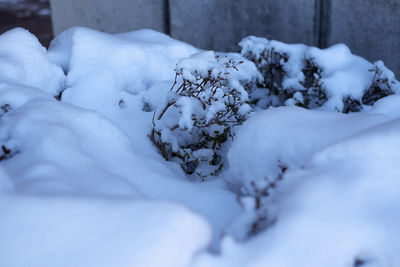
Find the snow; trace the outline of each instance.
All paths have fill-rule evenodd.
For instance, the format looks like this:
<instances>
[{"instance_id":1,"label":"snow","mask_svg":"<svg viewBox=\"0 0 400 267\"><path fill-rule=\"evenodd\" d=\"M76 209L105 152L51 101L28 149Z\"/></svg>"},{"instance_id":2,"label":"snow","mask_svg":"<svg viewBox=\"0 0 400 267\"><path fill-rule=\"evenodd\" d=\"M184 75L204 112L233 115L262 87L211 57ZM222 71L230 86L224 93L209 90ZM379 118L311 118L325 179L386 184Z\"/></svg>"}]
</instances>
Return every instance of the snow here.
<instances>
[{"instance_id":1,"label":"snow","mask_svg":"<svg viewBox=\"0 0 400 267\"><path fill-rule=\"evenodd\" d=\"M228 155L231 173L228 179L233 183L244 185L249 188L252 181L275 180L281 172L281 167L290 168L301 168L309 157L323 148L337 141L353 135L361 131L388 120L387 116L370 112L365 114L358 113L346 115L338 113L308 110L297 107L279 107L266 110L258 113L244 123L243 127L239 129Z\"/></svg>"},{"instance_id":2,"label":"snow","mask_svg":"<svg viewBox=\"0 0 400 267\"><path fill-rule=\"evenodd\" d=\"M130 185L122 178L116 179L117 175L104 168L106 164L101 164L102 160L108 164L119 159L110 152L115 151L122 153L129 144L129 140L115 126L95 113L60 103L50 96L43 94L37 89L2 83L0 87L0 98L11 106L11 111L3 116L1 123L0 140L3 140L5 146L19 152L13 159L4 163L4 167L18 185L17 190L22 191L37 192L66 192L83 191L87 193L97 193L119 195L138 195L138 190Z\"/></svg>"},{"instance_id":3,"label":"snow","mask_svg":"<svg viewBox=\"0 0 400 267\"><path fill-rule=\"evenodd\" d=\"M51 95L56 95L63 89L65 76L61 68L49 60L46 50L40 43L37 38L26 30L20 28L16 28L5 33L0 36L0 81L30 86L38 88Z\"/></svg>"},{"instance_id":4,"label":"snow","mask_svg":"<svg viewBox=\"0 0 400 267\"><path fill-rule=\"evenodd\" d=\"M216 247L223 228L232 218L240 213L240 207L236 202L235 194L226 189L222 181L205 184L194 184L187 180L178 165L165 163L147 138L151 128L152 113L143 111L145 92L135 93L125 90L132 80L131 75L140 70L136 77L141 79L143 74L155 78L144 87L139 88L134 91L146 90L151 86L164 79L173 79L174 74L173 70L181 52L185 56L187 51L197 50L157 32L145 30L129 34L113 36L89 30L81 29L93 33L94 44L102 44L101 38L109 39L110 44L104 43L105 49L99 52L89 47L82 41L82 49L75 45L70 59L68 45L64 43L68 38L56 39L60 46L53 45L45 59L49 57L58 64L65 66L55 59L55 54L66 52L57 60L66 59L71 60L68 65L65 91L62 95L62 102L56 101L53 97L43 93L35 83L27 84L33 87L5 83L1 85L1 103L9 104L12 110L1 117L0 141L18 152L13 158L2 163L6 171L13 179L17 192L33 194L75 194L81 196L100 196L129 197L140 196L181 203L206 217L213 227L213 243L212 247ZM146 54L151 55L153 51L159 51L158 55L153 57L157 64L153 63L154 72L146 68ZM109 57L116 57L114 62L101 57L115 45L115 54ZM118 64L117 59L132 51L132 62L123 61ZM124 99L124 108L119 105L120 99ZM170 46L170 51L163 51L165 42L166 48ZM78 53L82 58L76 57L76 63L74 53ZM79 32L79 29L73 29L68 32ZM214 216L224 210L222 216ZM80 71L85 72L84 77L80 76ZM120 78L122 83L113 83ZM70 85L75 76L79 77ZM158 39L161 43L152 44ZM161 65L163 56L165 65ZM164 69L164 75L159 69ZM87 51L94 51L92 55ZM136 37L138 41L132 41Z\"/></svg>"},{"instance_id":5,"label":"snow","mask_svg":"<svg viewBox=\"0 0 400 267\"><path fill-rule=\"evenodd\" d=\"M288 171L279 196L276 201L278 217L276 223L267 231L245 243L239 244L226 237L223 243L221 256L201 255L193 266L354 266L354 262L358 259L366 262L366 266L396 266L400 264L398 239L392 237L399 235L400 214L398 210L399 196L399 184L398 155L400 121L397 119L369 129L323 149L307 161L306 168Z\"/></svg>"},{"instance_id":6,"label":"snow","mask_svg":"<svg viewBox=\"0 0 400 267\"><path fill-rule=\"evenodd\" d=\"M248 98L248 93L243 87L254 79L248 71L241 75L234 75L240 71L237 66L244 63L251 64L248 60L241 57L242 61L235 62L241 58L237 56L232 58L228 55L216 55L212 50L193 54L189 57L179 60L176 66L176 75L167 97L163 96L163 105L156 107L153 118L153 127L151 135L151 139L158 148L166 160L173 160L180 164L187 174L193 174L193 179L203 180L207 177L216 175L223 167L225 160L224 150L226 142L233 134L232 128L239 124L248 117L252 109L246 102ZM201 156L206 149L211 157L205 157ZM198 154L198 150L203 151Z\"/></svg>"},{"instance_id":7,"label":"snow","mask_svg":"<svg viewBox=\"0 0 400 267\"><path fill-rule=\"evenodd\" d=\"M338 111L343 109L342 102L343 98L349 96L355 99L361 100L365 89L369 87L373 78L373 73L368 70L373 68L372 64L363 58L353 55L348 47L343 44L339 44L323 50L312 48L308 51L307 56L309 58L313 58L318 65L322 68L323 74L321 78L321 82L325 87L328 93L331 97L324 105L324 109L333 110L337 107Z\"/></svg>"},{"instance_id":8,"label":"snow","mask_svg":"<svg viewBox=\"0 0 400 267\"><path fill-rule=\"evenodd\" d=\"M306 267L313 266L341 267L354 266L400 267L400 243L396 237L400 235L400 180L399 157L400 135L400 86L393 73L380 61L373 64L355 55L343 44L323 50L252 37L240 42L243 50L257 55L268 46L287 54L285 86L301 88L286 101L286 106L261 110L244 103L238 113L249 115L248 119L233 131L232 139L221 152L229 164L214 178L199 182L186 175L176 161L165 161L150 139L155 114L172 100L178 100L182 109L172 110L168 117L178 118L180 128L194 128L191 114L204 108L186 98L178 98L173 90L175 71L191 81L199 74L228 77L228 85L247 99L247 86L262 83L263 78L254 64L238 54L204 51L152 30L143 30L122 34L108 34L78 27L63 32L54 39L48 51L26 30L16 29L0 35L0 266L197 266L201 267L224 266ZM304 55L313 58L322 69L321 78L330 98L321 108L311 110L297 107L296 103L303 101L302 88ZM349 95L359 100L376 75L390 86L394 94L383 98L358 113L343 114L334 111L341 108L343 97ZM221 101L215 101L207 110L205 120L209 121L222 107ZM162 136L177 146L183 141L166 128ZM196 158L209 158L213 151L204 148L195 151ZM275 187L259 199L256 193L272 183ZM264 219L264 228L251 232L254 222ZM224 87L215 89L215 97L221 100L226 92ZM224 66L233 62L238 67L226 74ZM173 126L177 122L171 119L162 123ZM377 73L368 70L377 66Z\"/></svg>"},{"instance_id":9,"label":"snow","mask_svg":"<svg viewBox=\"0 0 400 267\"><path fill-rule=\"evenodd\" d=\"M187 266L192 254L205 248L210 239L210 230L206 222L199 216L176 204L134 199L80 198L66 196L62 197L12 196L1 196L0 201L0 211L2 215L0 219L0 261L3 266L15 267L24 266L40 266L44 267L59 266L80 266L85 267L114 266Z\"/></svg>"},{"instance_id":10,"label":"snow","mask_svg":"<svg viewBox=\"0 0 400 267\"><path fill-rule=\"evenodd\" d=\"M304 75L301 71L303 65L304 55L307 51L307 46L300 44L287 44L274 40L270 41L264 38L257 37L253 36L250 36L243 39L239 44L242 49L242 54L244 55L250 53L256 56L256 61L262 61L265 59L260 55L267 49L271 49L276 52L286 55L288 57L288 61L284 65L284 69L287 73L283 80L283 84L285 88L294 87L292 88L302 89L303 87L300 82L304 80Z\"/></svg>"},{"instance_id":11,"label":"snow","mask_svg":"<svg viewBox=\"0 0 400 267\"><path fill-rule=\"evenodd\" d=\"M0 169L0 193L4 193L11 192L13 190L13 186L11 181L7 174L5 172L1 167Z\"/></svg>"},{"instance_id":12,"label":"snow","mask_svg":"<svg viewBox=\"0 0 400 267\"><path fill-rule=\"evenodd\" d=\"M3 164L7 172L13 178L17 192L43 194L109 195L117 197L130 197L143 195L154 198L177 201L189 206L209 218L215 228L217 236L231 216L235 216L239 212L239 208L235 201L235 196L223 188L223 184L218 185L204 184L197 185L185 180L182 173L173 166L166 166L155 152L153 157L137 152L128 137L117 127L98 113L86 110L67 104L63 104L33 88L3 85L0 91L1 99L9 102L13 110L2 117L0 132L0 138L7 147L11 147L18 152L14 157ZM24 93L33 100L19 105L12 100L21 101L19 96ZM222 216L218 217L212 216L222 208L227 212ZM204 200L204 194L212 196ZM147 140L147 136L143 136L141 140ZM225 205L229 205L230 209L226 209Z\"/></svg>"},{"instance_id":13,"label":"snow","mask_svg":"<svg viewBox=\"0 0 400 267\"><path fill-rule=\"evenodd\" d=\"M119 175L127 179L133 184L146 196L171 200L182 202L209 218L215 230L214 237L216 243L219 233L232 216L236 216L241 210L235 199L235 195L224 188L224 184L213 185L209 184L196 185L187 181L177 164L166 165L147 137L151 131L153 113L144 111L146 99L153 99L154 110L157 106L156 102L162 103L162 97L165 91L169 91L175 75L174 69L180 58L184 58L200 51L192 46L175 40L163 34L150 30L142 30L130 33L111 35L84 28L72 28L58 35L53 41L49 49L49 57L55 62L63 66L64 70L67 74L66 83L66 89L62 95L62 102L69 103L82 108L96 111L104 116L119 128L130 139L130 145L125 148L125 154L113 147L112 154L119 154L113 164L106 163L114 174L116 169ZM223 216L218 217L212 216L217 212L225 207L229 207ZM204 194L214 196L204 200ZM124 105L120 105L122 99Z\"/></svg>"}]
</instances>

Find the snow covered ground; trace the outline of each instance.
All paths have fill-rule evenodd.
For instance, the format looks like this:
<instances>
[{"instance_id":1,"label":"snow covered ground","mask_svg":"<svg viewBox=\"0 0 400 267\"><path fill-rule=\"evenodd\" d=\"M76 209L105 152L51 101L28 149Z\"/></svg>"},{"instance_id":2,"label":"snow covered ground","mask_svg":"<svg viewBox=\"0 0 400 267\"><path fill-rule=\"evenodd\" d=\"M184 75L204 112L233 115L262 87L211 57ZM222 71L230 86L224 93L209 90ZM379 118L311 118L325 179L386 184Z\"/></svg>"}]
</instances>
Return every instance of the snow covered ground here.
<instances>
[{"instance_id":1,"label":"snow covered ground","mask_svg":"<svg viewBox=\"0 0 400 267\"><path fill-rule=\"evenodd\" d=\"M358 113L344 114L324 109L309 110L295 106L271 107L265 110L257 109L243 125L237 127L234 139L227 149L227 164L221 174L202 182L187 176L176 161L165 161L149 138L153 125L153 111L163 105L175 78L174 68L180 60L203 51L151 30L112 35L83 28L72 28L58 35L47 51L27 30L15 29L0 36L0 266L14 267L73 266L190 266L351 267L365 266L400 267L400 208L400 96L396 94L385 97ZM325 50L310 49L314 56L322 55L324 65L334 60L334 70L327 69L325 80L335 101L348 91L361 98L360 93L373 77L363 74L345 82L346 71L337 76L337 68L360 73L373 64L351 54L345 46ZM238 67L237 77L260 77L252 63L244 59ZM264 228L252 232L255 221L264 219ZM260 200L257 189L270 190ZM335 78L339 86L339 93L335 95ZM237 53L229 56L239 58Z\"/></svg>"}]
</instances>

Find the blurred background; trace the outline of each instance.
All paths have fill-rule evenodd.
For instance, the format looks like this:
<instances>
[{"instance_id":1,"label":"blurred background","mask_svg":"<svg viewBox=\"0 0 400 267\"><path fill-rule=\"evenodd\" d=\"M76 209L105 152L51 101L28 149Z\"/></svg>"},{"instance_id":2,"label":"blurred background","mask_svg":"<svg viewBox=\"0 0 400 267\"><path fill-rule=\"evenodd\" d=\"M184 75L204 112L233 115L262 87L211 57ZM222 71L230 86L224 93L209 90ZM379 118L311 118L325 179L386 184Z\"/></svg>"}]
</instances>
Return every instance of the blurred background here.
<instances>
[{"instance_id":1,"label":"blurred background","mask_svg":"<svg viewBox=\"0 0 400 267\"><path fill-rule=\"evenodd\" d=\"M0 0L0 34L1 34L15 27L22 27L29 30L39 38L43 45L48 46L53 36L53 32L51 18L51 13L49 0Z\"/></svg>"},{"instance_id":2,"label":"blurred background","mask_svg":"<svg viewBox=\"0 0 400 267\"><path fill-rule=\"evenodd\" d=\"M0 34L17 26L26 28L36 35L46 47L54 35L72 26L83 26L110 33L126 32L144 28L149 28L166 33L175 38L205 49L225 51L238 51L237 43L245 36L255 35L290 43L302 43L323 48L339 43L344 43L351 48L352 52L373 61L381 60L400 77L400 0L116 0L0 0Z\"/></svg>"}]
</instances>

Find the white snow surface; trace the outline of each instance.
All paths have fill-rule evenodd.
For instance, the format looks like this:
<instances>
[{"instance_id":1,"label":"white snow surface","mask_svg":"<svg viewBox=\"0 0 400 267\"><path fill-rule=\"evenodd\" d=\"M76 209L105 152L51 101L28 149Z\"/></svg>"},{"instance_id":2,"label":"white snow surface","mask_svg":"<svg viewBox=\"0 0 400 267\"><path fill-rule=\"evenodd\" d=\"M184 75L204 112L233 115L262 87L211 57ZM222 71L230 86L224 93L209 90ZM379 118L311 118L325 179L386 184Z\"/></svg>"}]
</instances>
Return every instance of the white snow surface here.
<instances>
[{"instance_id":1,"label":"white snow surface","mask_svg":"<svg viewBox=\"0 0 400 267\"><path fill-rule=\"evenodd\" d=\"M30 86L39 88L51 95L56 95L63 89L65 76L61 68L57 65L51 62L47 56L47 51L38 41L35 36L24 29L20 28L16 28L5 33L0 36L0 81Z\"/></svg>"},{"instance_id":2,"label":"white snow surface","mask_svg":"<svg viewBox=\"0 0 400 267\"><path fill-rule=\"evenodd\" d=\"M13 185L10 179L3 169L4 168L0 168L0 193L2 193L11 192L13 189Z\"/></svg>"},{"instance_id":3,"label":"white snow surface","mask_svg":"<svg viewBox=\"0 0 400 267\"><path fill-rule=\"evenodd\" d=\"M238 132L228 155L231 173L229 179L234 183L239 182L246 186L250 185L251 181L274 180L281 172L280 166L288 168L302 168L308 158L323 148L337 141L388 120L386 115L373 112L346 114L331 112L316 111L295 107L279 107L260 112L248 120Z\"/></svg>"},{"instance_id":4,"label":"white snow surface","mask_svg":"<svg viewBox=\"0 0 400 267\"><path fill-rule=\"evenodd\" d=\"M206 222L201 218L178 205L163 202L135 199L84 198L65 196L61 197L13 196L2 196L0 200L0 208L2 215L0 219L0 254L2 266L16 267L23 266L66 266L70 267L125 266L187 266L193 254L205 247L209 241L210 231Z\"/></svg>"},{"instance_id":5,"label":"white snow surface","mask_svg":"<svg viewBox=\"0 0 400 267\"><path fill-rule=\"evenodd\" d=\"M175 76L174 70L177 63L202 50L151 30L112 35L84 28L73 28L57 35L47 52L34 36L22 29L15 29L0 36L0 229L0 266L14 267L79 266L204 266L329 267L372 266L385 267L400 266L400 214L399 210L400 200L400 96L394 95L381 99L368 112L348 114L291 107L272 108L257 112L239 127L228 154L229 165L219 177L203 183L191 182L176 163L165 161L147 137L152 128L152 111L165 104ZM261 187L282 174L282 167L287 168L274 193L268 200L272 224L255 236L234 240L245 227L246 207L241 207L237 193L250 187L253 182ZM328 86L343 95L342 79L329 72L329 68L345 73L347 68L339 66L348 48L340 45L323 52L337 58L337 63L326 61L326 74L333 82ZM247 61L239 67L238 77L258 77L253 64ZM353 76L354 80L365 82L371 77ZM361 66L365 60L357 57L355 65ZM346 93L357 94L358 81L352 91ZM302 78L294 75L291 84ZM296 49L303 51L304 46L298 45ZM388 69L384 75L394 75ZM54 99L61 93L61 101Z\"/></svg>"},{"instance_id":6,"label":"white snow surface","mask_svg":"<svg viewBox=\"0 0 400 267\"><path fill-rule=\"evenodd\" d=\"M199 256L192 266L300 266L353 266L357 259L365 263L365 266L399 266L400 262L399 252L400 244L396 236L400 235L400 213L398 207L400 202L398 156L400 120L396 119L371 128L338 142L319 151L307 161L307 167L290 171L286 174L277 199L274 200L277 212L277 220L270 229L245 243L239 244L226 237L222 243L222 254L218 256L206 254Z\"/></svg>"}]
</instances>

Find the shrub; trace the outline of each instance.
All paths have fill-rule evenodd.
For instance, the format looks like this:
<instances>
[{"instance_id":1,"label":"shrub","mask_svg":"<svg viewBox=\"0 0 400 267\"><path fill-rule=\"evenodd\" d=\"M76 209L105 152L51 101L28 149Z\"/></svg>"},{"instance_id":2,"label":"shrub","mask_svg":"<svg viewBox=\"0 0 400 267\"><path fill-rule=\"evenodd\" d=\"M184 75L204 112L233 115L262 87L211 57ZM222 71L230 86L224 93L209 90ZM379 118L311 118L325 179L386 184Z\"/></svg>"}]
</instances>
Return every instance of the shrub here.
<instances>
[{"instance_id":1,"label":"shrub","mask_svg":"<svg viewBox=\"0 0 400 267\"><path fill-rule=\"evenodd\" d=\"M250 94L251 101L261 108L266 108L270 106L295 105L310 109L318 108L346 113L351 112L358 112L364 110L365 106L371 106L381 98L400 91L400 84L395 78L393 73L384 66L383 62L379 61L372 64L360 57L353 55L345 45L337 45L327 49L321 50L317 48L296 44L291 45L252 36L242 40L239 44L242 48L241 52L243 56L254 62L264 78L264 83L260 83Z\"/></svg>"},{"instance_id":2,"label":"shrub","mask_svg":"<svg viewBox=\"0 0 400 267\"><path fill-rule=\"evenodd\" d=\"M182 60L177 64L175 80L170 91L169 98L166 104L155 111L153 118L153 127L150 138L166 160L176 159L187 174L195 174L203 178L218 174L222 168L224 163L223 151L225 150L225 144L234 137L234 127L241 124L248 117L252 110L249 105L244 102L248 100L248 95L240 81L233 72L238 71L237 66L242 63L226 56L218 56L213 52L203 52Z\"/></svg>"}]
</instances>

